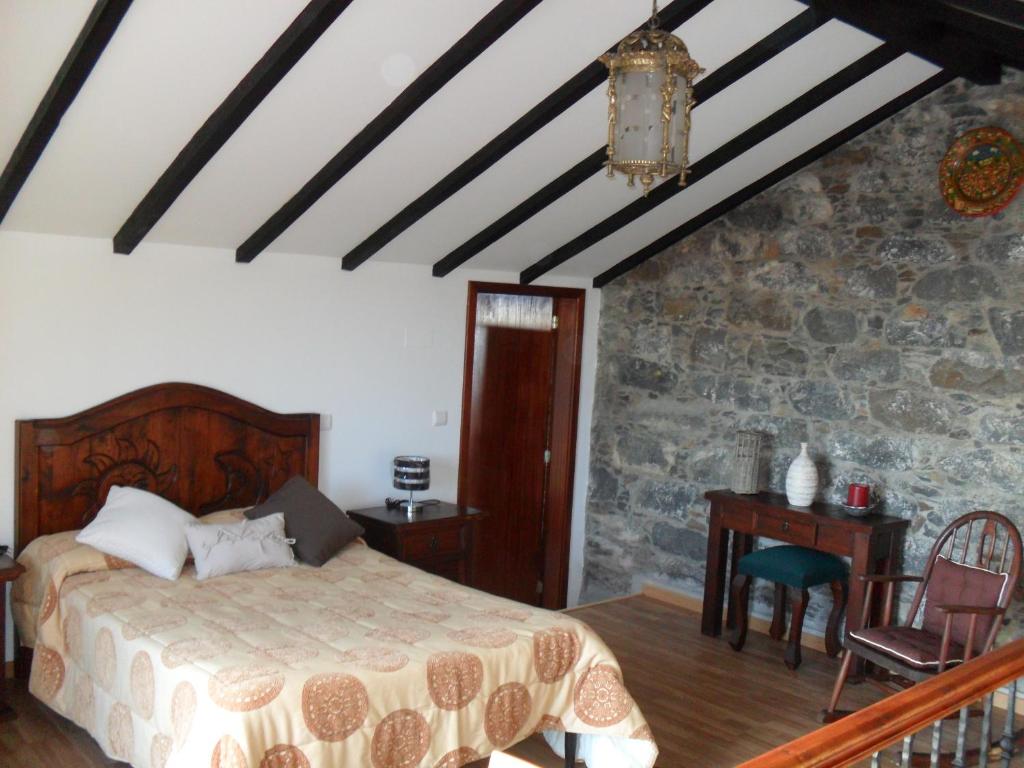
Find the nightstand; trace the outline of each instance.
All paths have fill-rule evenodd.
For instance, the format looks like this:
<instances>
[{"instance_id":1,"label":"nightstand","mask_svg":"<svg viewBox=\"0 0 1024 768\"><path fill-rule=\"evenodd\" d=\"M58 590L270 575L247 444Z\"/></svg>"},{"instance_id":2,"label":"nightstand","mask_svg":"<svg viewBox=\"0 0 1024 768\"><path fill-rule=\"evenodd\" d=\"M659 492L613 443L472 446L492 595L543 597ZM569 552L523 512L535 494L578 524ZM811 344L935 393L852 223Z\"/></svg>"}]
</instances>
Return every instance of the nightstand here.
<instances>
[{"instance_id":1,"label":"nightstand","mask_svg":"<svg viewBox=\"0 0 1024 768\"><path fill-rule=\"evenodd\" d=\"M388 510L385 506L349 511L348 515L365 529L364 537L370 547L406 563L443 577L465 584L472 584L472 550L476 524L486 516L477 509L446 503L426 506L411 518L401 509Z\"/></svg>"},{"instance_id":2,"label":"nightstand","mask_svg":"<svg viewBox=\"0 0 1024 768\"><path fill-rule=\"evenodd\" d=\"M7 583L15 580L25 569L16 562L10 556L0 556L0 659L5 659L6 653L6 603ZM12 720L16 717L16 713L6 702L5 690L6 682L6 663L0 667L0 721Z\"/></svg>"}]
</instances>

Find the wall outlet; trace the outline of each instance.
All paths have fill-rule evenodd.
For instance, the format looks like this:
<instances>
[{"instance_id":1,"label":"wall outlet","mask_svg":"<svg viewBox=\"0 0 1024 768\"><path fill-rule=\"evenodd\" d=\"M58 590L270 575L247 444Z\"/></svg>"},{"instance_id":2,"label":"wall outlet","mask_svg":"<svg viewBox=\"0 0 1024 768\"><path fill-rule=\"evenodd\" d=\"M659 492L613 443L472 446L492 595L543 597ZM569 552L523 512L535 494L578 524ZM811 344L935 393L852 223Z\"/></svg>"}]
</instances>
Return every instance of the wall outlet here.
<instances>
[{"instance_id":1,"label":"wall outlet","mask_svg":"<svg viewBox=\"0 0 1024 768\"><path fill-rule=\"evenodd\" d=\"M325 413L320 415L320 427L321 431L331 431L333 424L333 419L332 414Z\"/></svg>"},{"instance_id":2,"label":"wall outlet","mask_svg":"<svg viewBox=\"0 0 1024 768\"><path fill-rule=\"evenodd\" d=\"M448 415L447 410L434 410L432 413L432 426L446 426L448 419Z\"/></svg>"}]
</instances>

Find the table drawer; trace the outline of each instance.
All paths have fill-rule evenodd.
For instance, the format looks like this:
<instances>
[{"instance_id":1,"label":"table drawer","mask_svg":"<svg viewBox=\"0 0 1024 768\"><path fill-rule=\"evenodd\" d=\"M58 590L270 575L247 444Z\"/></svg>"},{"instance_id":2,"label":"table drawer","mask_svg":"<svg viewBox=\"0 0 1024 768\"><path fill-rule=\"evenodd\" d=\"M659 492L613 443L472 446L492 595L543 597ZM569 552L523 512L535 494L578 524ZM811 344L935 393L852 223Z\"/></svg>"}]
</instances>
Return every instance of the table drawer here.
<instances>
[{"instance_id":1,"label":"table drawer","mask_svg":"<svg viewBox=\"0 0 1024 768\"><path fill-rule=\"evenodd\" d=\"M425 531L405 534L402 538L402 550L404 559L418 559L441 555L459 554L462 550L462 527L452 527L431 531Z\"/></svg>"},{"instance_id":2,"label":"table drawer","mask_svg":"<svg viewBox=\"0 0 1024 768\"><path fill-rule=\"evenodd\" d=\"M816 549L834 554L844 556L852 556L854 548L854 539L846 530L824 525L819 527L817 535Z\"/></svg>"},{"instance_id":3,"label":"table drawer","mask_svg":"<svg viewBox=\"0 0 1024 768\"><path fill-rule=\"evenodd\" d=\"M795 544L806 546L813 546L815 542L815 532L816 526L813 521L803 521L771 516L767 514L758 514L756 524L756 534L761 535Z\"/></svg>"}]
</instances>

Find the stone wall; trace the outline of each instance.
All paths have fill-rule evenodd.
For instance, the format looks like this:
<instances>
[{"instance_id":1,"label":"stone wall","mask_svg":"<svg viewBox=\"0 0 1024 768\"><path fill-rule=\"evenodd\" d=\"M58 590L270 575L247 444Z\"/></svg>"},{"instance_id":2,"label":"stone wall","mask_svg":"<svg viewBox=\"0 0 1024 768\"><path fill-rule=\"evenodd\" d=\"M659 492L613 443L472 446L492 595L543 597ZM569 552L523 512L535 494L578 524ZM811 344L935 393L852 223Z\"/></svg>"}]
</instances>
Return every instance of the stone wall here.
<instances>
[{"instance_id":1,"label":"stone wall","mask_svg":"<svg viewBox=\"0 0 1024 768\"><path fill-rule=\"evenodd\" d=\"M650 581L701 594L706 544L706 489L727 487L736 430L755 429L770 436L765 452L763 488L783 490L786 469L803 441L809 442L823 480L819 498L842 502L848 482L865 481L884 490L884 512L911 520L904 565L917 569L937 533L953 518L975 508L997 509L1024 523L1024 194L999 216L967 220L950 211L937 190L937 165L956 134L973 127L998 124L1024 140L1024 79L1014 72L998 87L975 87L958 80L720 219L604 289L588 507L584 600L629 593ZM820 625L823 602L817 594L808 621ZM758 596L764 612L767 587Z\"/></svg>"}]
</instances>

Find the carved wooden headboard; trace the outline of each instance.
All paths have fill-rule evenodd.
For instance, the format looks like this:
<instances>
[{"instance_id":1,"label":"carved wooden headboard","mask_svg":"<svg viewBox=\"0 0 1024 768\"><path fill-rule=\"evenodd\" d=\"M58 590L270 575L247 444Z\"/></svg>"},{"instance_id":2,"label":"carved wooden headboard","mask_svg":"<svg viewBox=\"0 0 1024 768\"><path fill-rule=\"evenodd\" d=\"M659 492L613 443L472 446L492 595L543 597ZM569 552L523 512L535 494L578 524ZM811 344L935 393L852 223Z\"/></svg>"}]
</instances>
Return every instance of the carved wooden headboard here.
<instances>
[{"instance_id":1,"label":"carved wooden headboard","mask_svg":"<svg viewBox=\"0 0 1024 768\"><path fill-rule=\"evenodd\" d=\"M315 414L280 415L222 392L195 384L165 383L138 390L69 417L18 421L16 435L16 547L19 552L37 536L81 528L96 515L112 485L132 486L155 492L196 515L258 503L294 475L302 475L316 486L319 456L319 416Z\"/></svg>"}]
</instances>

